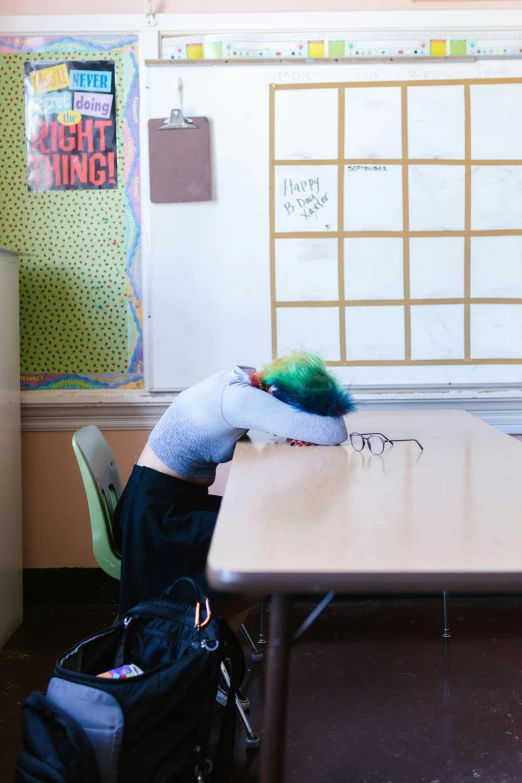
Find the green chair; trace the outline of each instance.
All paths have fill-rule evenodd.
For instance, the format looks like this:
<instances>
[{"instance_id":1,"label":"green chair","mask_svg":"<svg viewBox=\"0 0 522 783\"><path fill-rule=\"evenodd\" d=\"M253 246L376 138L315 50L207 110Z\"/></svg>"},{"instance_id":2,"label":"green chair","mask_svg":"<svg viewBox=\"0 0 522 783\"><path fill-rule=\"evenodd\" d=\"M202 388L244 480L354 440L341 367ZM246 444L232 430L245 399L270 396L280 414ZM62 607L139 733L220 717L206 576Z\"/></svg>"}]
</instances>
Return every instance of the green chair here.
<instances>
[{"instance_id":1,"label":"green chair","mask_svg":"<svg viewBox=\"0 0 522 783\"><path fill-rule=\"evenodd\" d=\"M74 452L78 462L87 498L90 516L93 548L95 559L104 572L116 579L120 580L121 558L114 542L113 531L113 521L115 509L123 490L122 480L111 449L99 429L92 424L75 432L72 439Z\"/></svg>"}]
</instances>

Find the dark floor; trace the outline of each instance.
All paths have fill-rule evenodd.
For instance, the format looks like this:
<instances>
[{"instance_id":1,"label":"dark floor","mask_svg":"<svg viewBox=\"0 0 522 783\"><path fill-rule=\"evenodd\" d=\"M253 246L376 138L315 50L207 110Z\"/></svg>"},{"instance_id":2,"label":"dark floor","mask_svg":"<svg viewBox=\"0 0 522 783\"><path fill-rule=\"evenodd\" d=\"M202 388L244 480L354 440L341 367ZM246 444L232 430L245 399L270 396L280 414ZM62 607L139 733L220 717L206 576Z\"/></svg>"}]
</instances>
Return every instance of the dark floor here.
<instances>
[{"instance_id":1,"label":"dark floor","mask_svg":"<svg viewBox=\"0 0 522 783\"><path fill-rule=\"evenodd\" d=\"M392 602L339 604L329 608L294 649L291 674L287 766L287 780L308 783L464 783L481 780L485 783L519 783L522 779L522 600L453 601L450 615L452 638L447 644L440 638L441 614L439 602ZM111 607L69 607L28 609L24 624L0 654L0 783L10 783L20 743L19 715L21 702L34 689L44 690L56 657L74 643L113 620ZM238 734L236 783L253 783L258 780L258 753L245 750L243 734ZM252 698L251 720L261 732L263 664L251 666L246 689ZM306 615L305 608L295 609L296 623Z\"/></svg>"}]
</instances>

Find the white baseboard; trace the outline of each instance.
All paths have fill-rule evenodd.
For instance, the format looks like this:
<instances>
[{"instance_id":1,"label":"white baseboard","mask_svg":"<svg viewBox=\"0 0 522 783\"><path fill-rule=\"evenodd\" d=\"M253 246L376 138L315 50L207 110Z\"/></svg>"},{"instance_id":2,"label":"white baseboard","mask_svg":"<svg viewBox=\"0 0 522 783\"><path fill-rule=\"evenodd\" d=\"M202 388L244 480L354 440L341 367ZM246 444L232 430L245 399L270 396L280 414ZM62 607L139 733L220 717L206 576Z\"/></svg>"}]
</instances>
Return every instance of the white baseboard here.
<instances>
[{"instance_id":1,"label":"white baseboard","mask_svg":"<svg viewBox=\"0 0 522 783\"><path fill-rule=\"evenodd\" d=\"M65 392L43 391L22 392L22 431L73 431L89 424L94 424L103 430L149 430L153 428L163 413L173 401L175 394L162 394L152 395L143 391L71 391Z\"/></svg>"}]
</instances>

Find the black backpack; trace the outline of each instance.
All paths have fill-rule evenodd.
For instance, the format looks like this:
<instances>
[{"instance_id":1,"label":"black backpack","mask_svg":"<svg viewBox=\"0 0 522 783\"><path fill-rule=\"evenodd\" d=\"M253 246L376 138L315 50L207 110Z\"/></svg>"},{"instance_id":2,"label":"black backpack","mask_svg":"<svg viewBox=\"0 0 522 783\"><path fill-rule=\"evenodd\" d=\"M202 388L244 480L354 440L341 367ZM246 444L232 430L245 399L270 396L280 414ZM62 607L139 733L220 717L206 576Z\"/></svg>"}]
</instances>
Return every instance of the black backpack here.
<instances>
[{"instance_id":1,"label":"black backpack","mask_svg":"<svg viewBox=\"0 0 522 783\"><path fill-rule=\"evenodd\" d=\"M223 621L209 616L201 589L191 580L181 579L158 599L137 605L119 622L80 643L58 660L45 697L33 693L24 706L24 751L19 758L16 781L20 783L52 782L79 783L77 769L83 764L90 769L89 783L199 783L209 780L213 783L227 783L231 773L236 722L235 696L243 678L245 668L243 652L234 634ZM209 760L208 746L211 722L220 678L222 661L226 663L231 681L213 766ZM96 676L101 673L132 662L144 673L128 679L107 679ZM61 776L46 777L50 748L59 761ZM42 776L38 777L38 765L42 762ZM92 772L94 761L99 777Z\"/></svg>"}]
</instances>

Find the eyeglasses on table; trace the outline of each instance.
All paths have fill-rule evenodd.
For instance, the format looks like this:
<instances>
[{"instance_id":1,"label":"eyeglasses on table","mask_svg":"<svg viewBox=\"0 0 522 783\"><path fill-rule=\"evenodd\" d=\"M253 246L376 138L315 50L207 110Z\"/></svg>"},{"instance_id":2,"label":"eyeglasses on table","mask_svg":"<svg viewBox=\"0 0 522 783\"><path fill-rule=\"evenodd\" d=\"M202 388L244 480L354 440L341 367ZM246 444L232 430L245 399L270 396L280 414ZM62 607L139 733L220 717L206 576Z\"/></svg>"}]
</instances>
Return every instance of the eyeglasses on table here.
<instances>
[{"instance_id":1,"label":"eyeglasses on table","mask_svg":"<svg viewBox=\"0 0 522 783\"><path fill-rule=\"evenodd\" d=\"M396 443L415 442L423 452L423 448L418 440L413 438L407 439L390 439L381 433L362 433L352 432L349 437L352 447L355 451L360 452L367 446L371 453L375 455L379 455L383 453L387 445L393 446Z\"/></svg>"}]
</instances>

